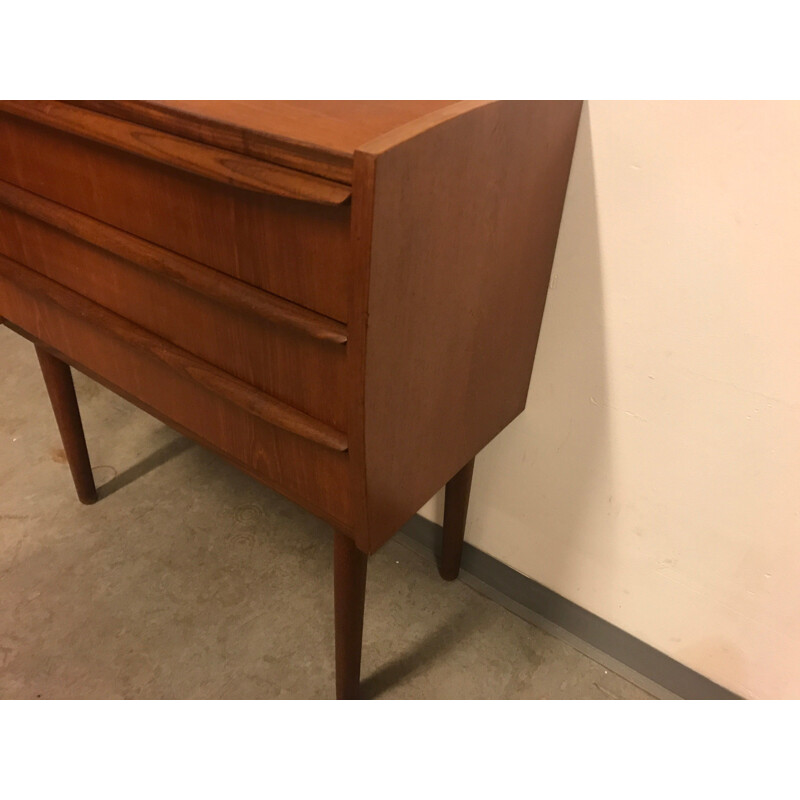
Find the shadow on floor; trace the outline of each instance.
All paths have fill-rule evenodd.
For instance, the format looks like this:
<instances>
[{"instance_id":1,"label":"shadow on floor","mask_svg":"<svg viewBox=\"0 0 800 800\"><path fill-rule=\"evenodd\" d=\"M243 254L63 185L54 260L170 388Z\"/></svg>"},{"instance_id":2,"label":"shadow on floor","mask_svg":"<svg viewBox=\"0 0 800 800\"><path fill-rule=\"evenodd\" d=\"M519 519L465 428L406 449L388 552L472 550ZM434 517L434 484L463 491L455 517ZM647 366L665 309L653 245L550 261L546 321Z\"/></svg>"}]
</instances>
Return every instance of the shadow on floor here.
<instances>
[{"instance_id":1,"label":"shadow on floor","mask_svg":"<svg viewBox=\"0 0 800 800\"><path fill-rule=\"evenodd\" d=\"M151 471L173 459L195 446L194 442L187 438L181 437L169 442L156 450L137 463L115 476L97 489L98 499L102 499L131 484Z\"/></svg>"},{"instance_id":2,"label":"shadow on floor","mask_svg":"<svg viewBox=\"0 0 800 800\"><path fill-rule=\"evenodd\" d=\"M463 610L426 635L409 651L394 659L361 682L361 694L363 699L374 699L405 679L424 668L428 663L435 662L455 646L462 645L467 636L481 626L487 613L483 612L476 613L472 608Z\"/></svg>"}]
</instances>

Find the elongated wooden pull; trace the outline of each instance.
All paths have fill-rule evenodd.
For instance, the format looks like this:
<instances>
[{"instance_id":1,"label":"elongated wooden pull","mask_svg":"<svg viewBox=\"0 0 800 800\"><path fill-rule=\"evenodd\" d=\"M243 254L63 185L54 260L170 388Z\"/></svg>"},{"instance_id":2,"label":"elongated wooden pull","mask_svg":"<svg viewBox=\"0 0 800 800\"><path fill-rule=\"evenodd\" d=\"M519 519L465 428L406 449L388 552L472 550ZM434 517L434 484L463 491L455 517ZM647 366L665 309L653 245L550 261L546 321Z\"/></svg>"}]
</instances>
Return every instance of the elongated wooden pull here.
<instances>
[{"instance_id":1,"label":"elongated wooden pull","mask_svg":"<svg viewBox=\"0 0 800 800\"><path fill-rule=\"evenodd\" d=\"M158 275L234 309L266 319L275 324L291 328L317 339L342 344L347 341L347 329L344 324L279 297L230 277L223 273L28 191L0 180L0 203L71 235L75 236L119 257L140 268Z\"/></svg>"},{"instance_id":2,"label":"elongated wooden pull","mask_svg":"<svg viewBox=\"0 0 800 800\"><path fill-rule=\"evenodd\" d=\"M351 186L208 145L58 101L0 101L0 110L76 135L96 141L189 172L243 189L273 194L330 205L340 205L351 197Z\"/></svg>"},{"instance_id":3,"label":"elongated wooden pull","mask_svg":"<svg viewBox=\"0 0 800 800\"><path fill-rule=\"evenodd\" d=\"M186 378L270 424L336 451L345 452L348 446L345 434L265 393L179 347L7 257L0 255L0 274L32 294L54 303L66 311L84 319L120 340L168 366Z\"/></svg>"}]
</instances>

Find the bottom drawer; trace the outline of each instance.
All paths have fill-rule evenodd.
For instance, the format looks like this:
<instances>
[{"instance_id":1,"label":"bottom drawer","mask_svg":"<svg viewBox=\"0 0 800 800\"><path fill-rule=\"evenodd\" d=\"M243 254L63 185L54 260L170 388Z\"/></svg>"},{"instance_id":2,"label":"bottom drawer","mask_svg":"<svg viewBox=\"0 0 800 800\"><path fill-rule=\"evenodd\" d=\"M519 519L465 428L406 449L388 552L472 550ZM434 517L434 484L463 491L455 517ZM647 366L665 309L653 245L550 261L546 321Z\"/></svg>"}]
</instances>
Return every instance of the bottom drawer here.
<instances>
[{"instance_id":1,"label":"bottom drawer","mask_svg":"<svg viewBox=\"0 0 800 800\"><path fill-rule=\"evenodd\" d=\"M342 529L351 528L351 494L349 490L348 455L266 422L258 416L186 377L179 371L127 343L101 326L23 288L4 274L0 274L0 318L60 353L69 361L159 418L226 457L255 477Z\"/></svg>"}]
</instances>

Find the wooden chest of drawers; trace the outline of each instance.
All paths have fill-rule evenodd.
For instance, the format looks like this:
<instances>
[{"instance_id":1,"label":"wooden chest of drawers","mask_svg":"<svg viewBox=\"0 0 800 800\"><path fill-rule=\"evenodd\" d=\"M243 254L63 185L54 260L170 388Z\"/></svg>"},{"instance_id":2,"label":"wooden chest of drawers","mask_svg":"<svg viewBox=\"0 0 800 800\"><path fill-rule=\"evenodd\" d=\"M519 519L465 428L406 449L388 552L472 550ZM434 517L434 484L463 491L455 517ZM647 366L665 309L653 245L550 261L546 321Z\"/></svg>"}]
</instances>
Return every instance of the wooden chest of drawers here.
<instances>
[{"instance_id":1,"label":"wooden chest of drawers","mask_svg":"<svg viewBox=\"0 0 800 800\"><path fill-rule=\"evenodd\" d=\"M0 102L0 320L35 342L79 494L86 503L96 498L68 364L80 369L331 523L335 532L337 696L355 697L358 690L366 558L447 483L442 576L457 576L474 455L524 409L581 108L578 102L438 102L432 101Z\"/></svg>"}]
</instances>

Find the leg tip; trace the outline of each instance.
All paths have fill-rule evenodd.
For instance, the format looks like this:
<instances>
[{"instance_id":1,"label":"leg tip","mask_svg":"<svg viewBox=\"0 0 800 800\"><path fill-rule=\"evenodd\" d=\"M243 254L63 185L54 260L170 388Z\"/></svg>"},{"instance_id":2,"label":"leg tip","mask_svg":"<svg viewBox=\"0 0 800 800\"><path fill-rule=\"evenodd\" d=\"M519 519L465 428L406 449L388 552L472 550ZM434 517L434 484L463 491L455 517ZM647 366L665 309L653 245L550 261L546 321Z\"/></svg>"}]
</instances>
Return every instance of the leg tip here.
<instances>
[{"instance_id":1,"label":"leg tip","mask_svg":"<svg viewBox=\"0 0 800 800\"><path fill-rule=\"evenodd\" d=\"M446 581L452 581L456 580L459 576L460 571L459 567L454 567L445 566L439 565L439 571L440 577Z\"/></svg>"},{"instance_id":2,"label":"leg tip","mask_svg":"<svg viewBox=\"0 0 800 800\"><path fill-rule=\"evenodd\" d=\"M97 491L92 492L94 493L88 494L84 494L77 496L80 502L85 505L92 505L96 503L98 499Z\"/></svg>"},{"instance_id":3,"label":"leg tip","mask_svg":"<svg viewBox=\"0 0 800 800\"><path fill-rule=\"evenodd\" d=\"M360 684L353 686L337 686L336 697L337 700L362 700L360 688Z\"/></svg>"}]
</instances>

